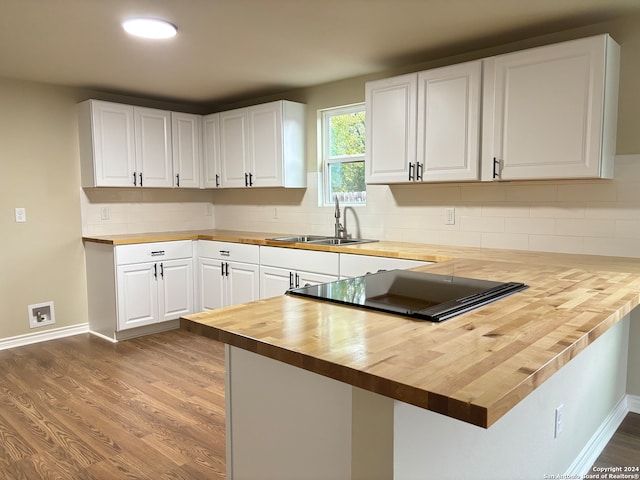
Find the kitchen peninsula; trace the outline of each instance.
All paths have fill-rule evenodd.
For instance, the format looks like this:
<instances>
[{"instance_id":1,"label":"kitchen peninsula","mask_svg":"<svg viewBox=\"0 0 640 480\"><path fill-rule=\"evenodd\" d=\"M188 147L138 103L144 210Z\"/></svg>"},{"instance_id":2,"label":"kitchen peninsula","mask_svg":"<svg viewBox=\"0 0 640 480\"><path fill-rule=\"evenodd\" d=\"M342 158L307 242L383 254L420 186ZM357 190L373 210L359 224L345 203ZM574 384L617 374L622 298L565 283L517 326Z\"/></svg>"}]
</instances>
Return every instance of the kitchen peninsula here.
<instances>
[{"instance_id":1,"label":"kitchen peninsula","mask_svg":"<svg viewBox=\"0 0 640 480\"><path fill-rule=\"evenodd\" d=\"M539 253L381 242L347 247L340 250L371 255L389 254L439 262L419 270L477 278L524 282L531 288L440 324L436 324L288 296L187 316L181 320L181 327L227 343L229 447L228 462L233 478L250 478L259 471L273 472L274 478L532 478L583 471L601 425L627 413L625 399L628 333L631 312L640 302L640 261L635 259ZM561 426L555 421L558 414L562 415Z\"/></svg>"},{"instance_id":2,"label":"kitchen peninsula","mask_svg":"<svg viewBox=\"0 0 640 480\"><path fill-rule=\"evenodd\" d=\"M284 247L376 256L387 256L435 262L418 270L476 278L527 283L528 289L468 313L437 324L285 295L182 317L181 327L227 344L227 462L230 478L361 478L372 479L457 478L542 478L546 474L580 473L588 469L604 424L617 426L627 411L626 392L628 333L633 310L640 302L640 260L635 259L428 245L385 241L347 246L288 245ZM84 240L118 245L145 242L185 240L211 240L269 246L271 234L212 230L208 231L88 238ZM555 421L557 408L561 410L561 425Z\"/></svg>"}]
</instances>

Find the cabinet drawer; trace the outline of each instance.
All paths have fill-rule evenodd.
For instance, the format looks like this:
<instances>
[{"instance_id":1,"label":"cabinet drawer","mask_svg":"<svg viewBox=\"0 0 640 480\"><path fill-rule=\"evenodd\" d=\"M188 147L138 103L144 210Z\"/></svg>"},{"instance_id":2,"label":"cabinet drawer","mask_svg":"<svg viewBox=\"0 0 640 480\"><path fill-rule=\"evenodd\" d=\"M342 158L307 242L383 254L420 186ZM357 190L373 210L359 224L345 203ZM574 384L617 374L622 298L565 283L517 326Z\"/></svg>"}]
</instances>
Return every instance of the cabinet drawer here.
<instances>
[{"instance_id":1,"label":"cabinet drawer","mask_svg":"<svg viewBox=\"0 0 640 480\"><path fill-rule=\"evenodd\" d=\"M119 245L115 247L117 265L146 262L158 260L163 260L192 257L192 240L182 240L180 241L157 242L127 245Z\"/></svg>"},{"instance_id":2,"label":"cabinet drawer","mask_svg":"<svg viewBox=\"0 0 640 480\"><path fill-rule=\"evenodd\" d=\"M405 269L413 268L429 264L433 262L430 262L406 259L350 254L340 254L340 277L353 277L363 275L367 273L374 273L380 270Z\"/></svg>"},{"instance_id":3,"label":"cabinet drawer","mask_svg":"<svg viewBox=\"0 0 640 480\"><path fill-rule=\"evenodd\" d=\"M230 260L248 263L259 264L259 246L239 243L199 240L197 248L199 257L226 260Z\"/></svg>"},{"instance_id":4,"label":"cabinet drawer","mask_svg":"<svg viewBox=\"0 0 640 480\"><path fill-rule=\"evenodd\" d=\"M332 252L324 252L307 250L264 246L260 248L260 264L294 270L300 270L337 276L339 273L339 254Z\"/></svg>"}]
</instances>

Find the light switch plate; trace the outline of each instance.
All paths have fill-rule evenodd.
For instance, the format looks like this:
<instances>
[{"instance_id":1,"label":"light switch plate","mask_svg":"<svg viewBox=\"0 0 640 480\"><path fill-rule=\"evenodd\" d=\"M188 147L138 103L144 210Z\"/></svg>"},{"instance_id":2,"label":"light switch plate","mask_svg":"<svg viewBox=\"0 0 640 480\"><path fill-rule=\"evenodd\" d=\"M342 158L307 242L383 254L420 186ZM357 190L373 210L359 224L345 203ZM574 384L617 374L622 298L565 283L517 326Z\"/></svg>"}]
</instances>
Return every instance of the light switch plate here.
<instances>
[{"instance_id":1,"label":"light switch plate","mask_svg":"<svg viewBox=\"0 0 640 480\"><path fill-rule=\"evenodd\" d=\"M19 223L23 223L26 222L26 209L22 207L16 207L15 210L15 221Z\"/></svg>"}]
</instances>

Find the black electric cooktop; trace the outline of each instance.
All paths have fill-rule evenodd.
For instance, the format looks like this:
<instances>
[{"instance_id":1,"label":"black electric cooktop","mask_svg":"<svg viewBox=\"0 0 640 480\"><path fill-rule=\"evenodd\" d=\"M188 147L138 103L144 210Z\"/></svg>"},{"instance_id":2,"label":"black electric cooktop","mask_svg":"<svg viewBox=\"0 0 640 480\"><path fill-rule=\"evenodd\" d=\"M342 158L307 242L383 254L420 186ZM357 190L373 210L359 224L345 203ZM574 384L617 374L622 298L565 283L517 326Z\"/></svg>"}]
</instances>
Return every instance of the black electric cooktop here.
<instances>
[{"instance_id":1,"label":"black electric cooktop","mask_svg":"<svg viewBox=\"0 0 640 480\"><path fill-rule=\"evenodd\" d=\"M447 275L401 270L391 270L322 284L291 289L287 293L331 302L437 322L443 321L527 288L526 284L513 282L498 282Z\"/></svg>"}]
</instances>

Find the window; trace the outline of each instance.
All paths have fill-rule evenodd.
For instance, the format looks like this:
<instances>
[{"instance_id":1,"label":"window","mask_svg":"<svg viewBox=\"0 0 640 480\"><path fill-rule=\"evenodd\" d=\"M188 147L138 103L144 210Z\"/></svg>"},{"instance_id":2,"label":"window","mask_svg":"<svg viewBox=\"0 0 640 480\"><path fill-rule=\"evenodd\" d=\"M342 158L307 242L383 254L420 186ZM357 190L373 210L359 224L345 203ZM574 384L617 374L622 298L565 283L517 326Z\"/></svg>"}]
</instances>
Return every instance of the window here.
<instances>
[{"instance_id":1,"label":"window","mask_svg":"<svg viewBox=\"0 0 640 480\"><path fill-rule=\"evenodd\" d=\"M364 104L322 110L321 136L323 171L323 196L325 205L334 203L336 195L340 203L351 204L365 204L366 198L365 171L364 159L365 149L365 114Z\"/></svg>"}]
</instances>

